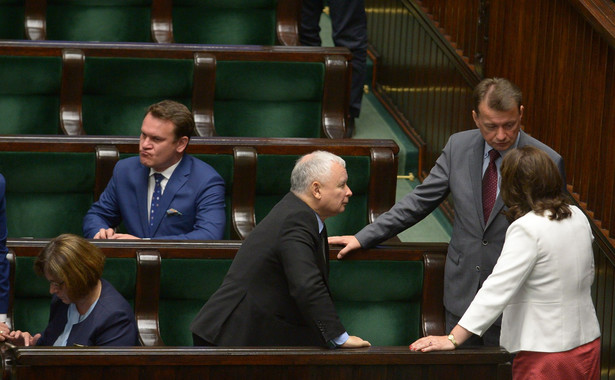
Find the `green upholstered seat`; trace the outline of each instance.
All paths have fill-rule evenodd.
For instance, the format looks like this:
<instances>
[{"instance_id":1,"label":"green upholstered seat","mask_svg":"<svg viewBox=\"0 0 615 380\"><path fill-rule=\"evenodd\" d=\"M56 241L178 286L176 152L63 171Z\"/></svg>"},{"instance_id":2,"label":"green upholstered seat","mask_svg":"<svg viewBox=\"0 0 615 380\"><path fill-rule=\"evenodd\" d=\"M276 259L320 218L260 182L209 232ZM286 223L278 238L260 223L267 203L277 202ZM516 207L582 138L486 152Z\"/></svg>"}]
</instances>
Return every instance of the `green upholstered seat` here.
<instances>
[{"instance_id":1,"label":"green upholstered seat","mask_svg":"<svg viewBox=\"0 0 615 380\"><path fill-rule=\"evenodd\" d=\"M63 233L71 233L79 235L82 233L82 219L93 202L95 177L95 153L17 152L6 152L0 152L0 171L6 179L6 193L8 237L17 237L52 238Z\"/></svg>"},{"instance_id":2,"label":"green upholstered seat","mask_svg":"<svg viewBox=\"0 0 615 380\"><path fill-rule=\"evenodd\" d=\"M193 72L193 61L179 59L109 58L87 57L85 61L84 72L83 99L83 125L85 132L89 135L121 135L138 136L145 113L150 105L165 99L170 99L183 103L190 108L191 104Z\"/></svg>"},{"instance_id":3,"label":"green upholstered seat","mask_svg":"<svg viewBox=\"0 0 615 380\"><path fill-rule=\"evenodd\" d=\"M175 42L182 43L244 45L274 45L276 41L276 0L173 0L173 32Z\"/></svg>"},{"instance_id":4,"label":"green upholstered seat","mask_svg":"<svg viewBox=\"0 0 615 380\"><path fill-rule=\"evenodd\" d=\"M370 159L366 156L344 156L349 177L348 185L353 193L344 212L326 220L328 235L345 235L354 234L368 223L367 206L370 171ZM258 155L255 210L257 224L269 213L273 206L290 190L290 174L299 156L283 155Z\"/></svg>"},{"instance_id":5,"label":"green upholstered seat","mask_svg":"<svg viewBox=\"0 0 615 380\"><path fill-rule=\"evenodd\" d=\"M0 39L24 39L24 11L23 0L0 0Z\"/></svg>"},{"instance_id":6,"label":"green upholstered seat","mask_svg":"<svg viewBox=\"0 0 615 380\"><path fill-rule=\"evenodd\" d=\"M2 115L2 122L0 126L0 134L58 134L59 127L60 93L62 69L62 61L60 57L10 56L0 56L0 115Z\"/></svg>"},{"instance_id":7,"label":"green upholstered seat","mask_svg":"<svg viewBox=\"0 0 615 380\"><path fill-rule=\"evenodd\" d=\"M193 342L189 326L195 316L209 298L219 287L231 264L231 260L203 259L163 259L161 265L160 297L159 304L159 330L162 338L166 346L192 346Z\"/></svg>"},{"instance_id":8,"label":"green upholstered seat","mask_svg":"<svg viewBox=\"0 0 615 380\"><path fill-rule=\"evenodd\" d=\"M323 63L287 62L255 62L219 61L216 67L216 84L214 106L215 127L217 135L224 136L274 137L321 137L322 102L325 67Z\"/></svg>"},{"instance_id":9,"label":"green upholstered seat","mask_svg":"<svg viewBox=\"0 0 615 380\"><path fill-rule=\"evenodd\" d=\"M370 341L371 345L402 346L409 344L421 336L421 308L423 277L423 263L419 261L352 261L330 261L329 285L338 315L349 333Z\"/></svg>"},{"instance_id":10,"label":"green upholstered seat","mask_svg":"<svg viewBox=\"0 0 615 380\"><path fill-rule=\"evenodd\" d=\"M151 12L151 0L47 0L46 27L46 40L90 41L129 42L151 42L150 16Z\"/></svg>"},{"instance_id":11,"label":"green upholstered seat","mask_svg":"<svg viewBox=\"0 0 615 380\"><path fill-rule=\"evenodd\" d=\"M15 263L15 278L14 287L13 314L14 329L25 331L35 334L43 331L48 324L51 296L49 292L49 285L46 279L35 274L33 267L36 257L17 257ZM113 285L134 307L136 284L136 260L131 258L108 258L106 262L103 277Z\"/></svg>"}]
</instances>

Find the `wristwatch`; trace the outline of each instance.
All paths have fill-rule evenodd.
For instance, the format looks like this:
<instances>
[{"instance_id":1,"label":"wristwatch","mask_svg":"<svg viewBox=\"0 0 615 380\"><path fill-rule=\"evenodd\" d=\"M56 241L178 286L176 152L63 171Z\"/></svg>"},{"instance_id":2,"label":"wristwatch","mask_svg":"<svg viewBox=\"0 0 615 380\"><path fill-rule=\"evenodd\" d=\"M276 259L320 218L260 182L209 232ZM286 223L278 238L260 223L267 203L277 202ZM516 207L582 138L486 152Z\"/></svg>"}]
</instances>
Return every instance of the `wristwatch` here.
<instances>
[{"instance_id":1,"label":"wristwatch","mask_svg":"<svg viewBox=\"0 0 615 380\"><path fill-rule=\"evenodd\" d=\"M454 346L456 349L458 346L458 344L453 334L449 334L447 337L448 339Z\"/></svg>"}]
</instances>

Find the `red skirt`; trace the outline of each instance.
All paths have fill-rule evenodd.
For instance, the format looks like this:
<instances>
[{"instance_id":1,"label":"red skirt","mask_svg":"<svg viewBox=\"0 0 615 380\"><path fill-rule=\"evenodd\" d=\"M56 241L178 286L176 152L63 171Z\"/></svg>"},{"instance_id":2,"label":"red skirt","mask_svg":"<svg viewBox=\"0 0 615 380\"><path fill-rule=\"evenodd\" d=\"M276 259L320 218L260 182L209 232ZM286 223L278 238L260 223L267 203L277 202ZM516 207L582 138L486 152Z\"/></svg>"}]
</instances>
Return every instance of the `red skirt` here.
<instances>
[{"instance_id":1,"label":"red skirt","mask_svg":"<svg viewBox=\"0 0 615 380\"><path fill-rule=\"evenodd\" d=\"M568 351L550 353L526 351L520 351L513 360L512 373L513 380L550 380L554 379L563 380L596 380L600 379L600 337L593 341Z\"/></svg>"}]
</instances>

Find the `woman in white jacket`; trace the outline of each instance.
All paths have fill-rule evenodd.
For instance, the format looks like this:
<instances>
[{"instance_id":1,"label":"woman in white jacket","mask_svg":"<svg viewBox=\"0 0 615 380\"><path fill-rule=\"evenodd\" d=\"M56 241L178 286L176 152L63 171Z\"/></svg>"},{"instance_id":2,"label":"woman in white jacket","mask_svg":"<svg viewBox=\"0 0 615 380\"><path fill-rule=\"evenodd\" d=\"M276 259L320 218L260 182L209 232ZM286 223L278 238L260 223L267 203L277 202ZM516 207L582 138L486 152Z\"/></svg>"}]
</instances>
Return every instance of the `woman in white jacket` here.
<instances>
[{"instance_id":1,"label":"woman in white jacket","mask_svg":"<svg viewBox=\"0 0 615 380\"><path fill-rule=\"evenodd\" d=\"M506 214L512 223L507 231L504 247L492 273L486 280L460 321L447 336L430 336L422 338L410 345L410 349L417 351L453 350L473 334L481 335L503 312L500 344L510 352L518 352L513 362L513 379L600 379L600 330L591 296L591 287L594 277L591 228L584 214L575 206L570 205L562 191L562 180L556 166L545 152L533 147L527 146L507 153L501 165L501 195L508 208Z\"/></svg>"}]
</instances>

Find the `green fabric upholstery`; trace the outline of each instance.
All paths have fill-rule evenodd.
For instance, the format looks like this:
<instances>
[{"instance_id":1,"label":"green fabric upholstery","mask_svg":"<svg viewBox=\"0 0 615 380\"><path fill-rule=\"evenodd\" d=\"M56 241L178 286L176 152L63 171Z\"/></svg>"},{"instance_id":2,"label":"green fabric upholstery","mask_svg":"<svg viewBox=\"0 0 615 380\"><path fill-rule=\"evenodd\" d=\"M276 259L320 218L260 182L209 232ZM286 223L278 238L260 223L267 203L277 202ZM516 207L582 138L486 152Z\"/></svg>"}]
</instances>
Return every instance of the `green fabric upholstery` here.
<instances>
[{"instance_id":1,"label":"green fabric upholstery","mask_svg":"<svg viewBox=\"0 0 615 380\"><path fill-rule=\"evenodd\" d=\"M276 0L173 0L173 31L175 42L182 43L244 45L276 45Z\"/></svg>"},{"instance_id":2,"label":"green fabric upholstery","mask_svg":"<svg viewBox=\"0 0 615 380\"><path fill-rule=\"evenodd\" d=\"M51 296L49 292L49 285L45 278L36 275L33 268L35 257L17 257L15 264L14 303L13 304L14 328L35 334L43 331L48 324ZM131 258L111 258L106 260L103 276L109 282L134 306L134 302L136 286L136 260Z\"/></svg>"},{"instance_id":3,"label":"green fabric upholstery","mask_svg":"<svg viewBox=\"0 0 615 380\"><path fill-rule=\"evenodd\" d=\"M86 133L90 135L139 135L142 122L148 107L152 104L165 99L172 99L191 107L193 71L193 60L170 59L106 58L87 57L85 61L84 74L83 101L83 124Z\"/></svg>"},{"instance_id":4,"label":"green fabric upholstery","mask_svg":"<svg viewBox=\"0 0 615 380\"><path fill-rule=\"evenodd\" d=\"M59 128L60 89L61 85L62 65L61 57L0 56L0 115L2 115L2 122L0 128L0 134L58 134ZM2 21L0 21L0 28L2 28Z\"/></svg>"},{"instance_id":5,"label":"green fabric upholstery","mask_svg":"<svg viewBox=\"0 0 615 380\"><path fill-rule=\"evenodd\" d=\"M219 287L231 264L231 260L203 259L163 259L161 265L160 299L159 310L159 326L162 339L167 346L193 346L192 337L189 327L192 320L208 299Z\"/></svg>"},{"instance_id":6,"label":"green fabric upholstery","mask_svg":"<svg viewBox=\"0 0 615 380\"><path fill-rule=\"evenodd\" d=\"M0 39L25 39L24 30L24 11L23 0L0 0Z\"/></svg>"},{"instance_id":7,"label":"green fabric upholstery","mask_svg":"<svg viewBox=\"0 0 615 380\"><path fill-rule=\"evenodd\" d=\"M423 273L423 263L418 261L330 261L329 285L336 308L342 322L349 333L367 340L373 345L401 346L407 345L420 337L422 287Z\"/></svg>"},{"instance_id":8,"label":"green fabric upholstery","mask_svg":"<svg viewBox=\"0 0 615 380\"><path fill-rule=\"evenodd\" d=\"M366 156L344 156L349 177L348 184L353 194L344 212L326 220L328 235L347 235L356 233L368 223L367 204L369 187L370 167L370 159ZM290 176L295 163L299 156L281 155L258 155L255 211L257 223L263 219L275 205L290 190Z\"/></svg>"},{"instance_id":9,"label":"green fabric upholstery","mask_svg":"<svg viewBox=\"0 0 615 380\"><path fill-rule=\"evenodd\" d=\"M0 152L0 172L5 176L7 185L6 192L8 237L17 237L52 238L63 233L82 234L82 219L92 203L95 178L95 153Z\"/></svg>"},{"instance_id":10,"label":"green fabric upholstery","mask_svg":"<svg viewBox=\"0 0 615 380\"><path fill-rule=\"evenodd\" d=\"M151 42L150 14L151 0L47 0L47 10L46 23L48 40L91 41L130 42Z\"/></svg>"},{"instance_id":11,"label":"green fabric upholstery","mask_svg":"<svg viewBox=\"0 0 615 380\"><path fill-rule=\"evenodd\" d=\"M221 154L217 155L212 154L210 155L198 154L193 157L200 159L213 167L220 175L224 179L225 185L225 201L226 225L223 239L227 240L231 238L230 232L232 228L231 209L234 166L234 158L230 155L225 155Z\"/></svg>"},{"instance_id":12,"label":"green fabric upholstery","mask_svg":"<svg viewBox=\"0 0 615 380\"><path fill-rule=\"evenodd\" d=\"M278 62L255 62L221 61L217 63L214 111L216 133L221 136L280 137L320 137L323 87L324 79L324 63Z\"/></svg>"}]
</instances>

